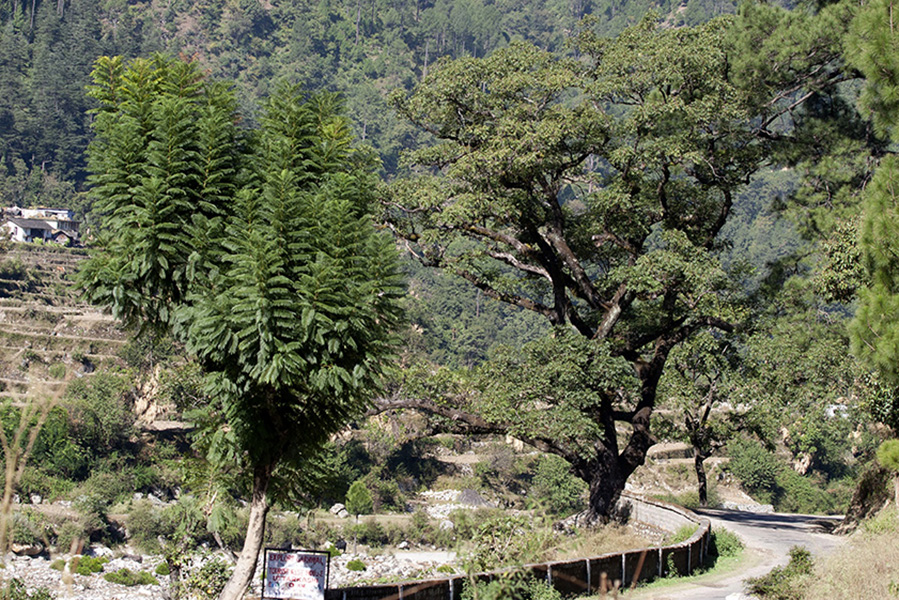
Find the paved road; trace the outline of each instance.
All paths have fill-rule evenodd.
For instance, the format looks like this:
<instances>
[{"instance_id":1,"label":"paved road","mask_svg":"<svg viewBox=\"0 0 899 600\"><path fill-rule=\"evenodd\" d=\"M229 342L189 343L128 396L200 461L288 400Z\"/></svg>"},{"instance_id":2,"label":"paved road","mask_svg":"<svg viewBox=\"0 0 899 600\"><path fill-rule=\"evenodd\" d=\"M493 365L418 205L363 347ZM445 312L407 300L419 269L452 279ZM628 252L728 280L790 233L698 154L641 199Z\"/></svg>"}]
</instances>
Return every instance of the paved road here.
<instances>
[{"instance_id":1,"label":"paved road","mask_svg":"<svg viewBox=\"0 0 899 600\"><path fill-rule=\"evenodd\" d=\"M815 557L824 557L845 544L845 537L832 535L828 532L839 523L840 518L774 513L758 513L710 509L697 512L711 519L713 528L726 528L737 534L743 541L746 547L746 558L738 571L722 575L711 575L696 578L689 583L677 584L658 590L643 590L624 596L629 600L740 600L751 597L745 593L745 579L766 574L774 567L788 563L788 553L790 548L797 545L807 547Z\"/></svg>"}]
</instances>

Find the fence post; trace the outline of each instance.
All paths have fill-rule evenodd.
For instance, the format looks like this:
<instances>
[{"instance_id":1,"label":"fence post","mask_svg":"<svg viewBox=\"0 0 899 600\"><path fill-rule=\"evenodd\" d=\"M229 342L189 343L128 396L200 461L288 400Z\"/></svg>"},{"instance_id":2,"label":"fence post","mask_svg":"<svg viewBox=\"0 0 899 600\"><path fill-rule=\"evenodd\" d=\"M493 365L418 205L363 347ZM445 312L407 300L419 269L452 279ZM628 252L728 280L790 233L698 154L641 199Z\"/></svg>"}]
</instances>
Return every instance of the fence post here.
<instances>
[{"instance_id":1,"label":"fence post","mask_svg":"<svg viewBox=\"0 0 899 600\"><path fill-rule=\"evenodd\" d=\"M586 575L587 591L588 595L591 591L591 573L590 558L585 559L586 567Z\"/></svg>"}]
</instances>

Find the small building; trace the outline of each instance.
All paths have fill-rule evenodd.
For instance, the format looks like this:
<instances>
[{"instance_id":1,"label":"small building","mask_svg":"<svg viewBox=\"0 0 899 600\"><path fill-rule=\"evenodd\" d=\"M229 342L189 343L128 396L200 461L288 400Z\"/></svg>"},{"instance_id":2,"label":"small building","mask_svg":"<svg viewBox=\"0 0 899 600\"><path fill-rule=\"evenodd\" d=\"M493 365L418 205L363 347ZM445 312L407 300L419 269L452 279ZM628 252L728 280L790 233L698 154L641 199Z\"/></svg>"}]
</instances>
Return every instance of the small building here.
<instances>
[{"instance_id":1,"label":"small building","mask_svg":"<svg viewBox=\"0 0 899 600\"><path fill-rule=\"evenodd\" d=\"M12 241L27 243L38 241L55 243L67 246L72 245L78 242L78 222L74 220L74 212L67 209L23 209L14 207L5 211L5 226Z\"/></svg>"}]
</instances>

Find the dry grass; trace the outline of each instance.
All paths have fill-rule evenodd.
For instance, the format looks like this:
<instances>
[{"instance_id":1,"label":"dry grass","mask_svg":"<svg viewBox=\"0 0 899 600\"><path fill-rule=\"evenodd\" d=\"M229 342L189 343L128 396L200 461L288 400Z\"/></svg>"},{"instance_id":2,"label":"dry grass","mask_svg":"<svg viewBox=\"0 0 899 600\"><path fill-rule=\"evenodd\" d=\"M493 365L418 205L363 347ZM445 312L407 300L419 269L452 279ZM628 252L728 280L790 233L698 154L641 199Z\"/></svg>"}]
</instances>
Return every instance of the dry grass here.
<instances>
[{"instance_id":1,"label":"dry grass","mask_svg":"<svg viewBox=\"0 0 899 600\"><path fill-rule=\"evenodd\" d=\"M893 508L883 512L855 535L848 546L832 557L818 569L804 596L807 600L855 600L863 598L869 600L885 600L899 598L899 518Z\"/></svg>"},{"instance_id":2,"label":"dry grass","mask_svg":"<svg viewBox=\"0 0 899 600\"><path fill-rule=\"evenodd\" d=\"M650 541L625 527L618 525L608 525L594 530L579 531L577 535L560 537L558 542L546 555L546 560L563 560L593 556L625 550L643 548L652 545Z\"/></svg>"}]
</instances>

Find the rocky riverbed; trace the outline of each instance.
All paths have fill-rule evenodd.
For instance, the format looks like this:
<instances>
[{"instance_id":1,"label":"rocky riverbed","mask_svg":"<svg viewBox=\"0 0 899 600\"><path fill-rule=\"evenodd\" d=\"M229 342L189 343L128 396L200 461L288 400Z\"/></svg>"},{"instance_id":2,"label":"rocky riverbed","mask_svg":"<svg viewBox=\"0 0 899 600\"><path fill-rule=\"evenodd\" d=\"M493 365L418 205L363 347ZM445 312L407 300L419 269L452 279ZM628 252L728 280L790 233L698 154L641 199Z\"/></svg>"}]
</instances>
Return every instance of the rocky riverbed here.
<instances>
[{"instance_id":1,"label":"rocky riverbed","mask_svg":"<svg viewBox=\"0 0 899 600\"><path fill-rule=\"evenodd\" d=\"M70 564L72 556L62 556L51 560L44 556L34 557L7 555L0 576L5 582L15 578L23 582L30 593L40 588L46 589L54 598L74 600L163 600L168 598L171 577L155 574L156 567L163 561L160 556L115 556L112 551L102 547L90 549L90 554L108 556L111 560L104 565L103 572L85 576L51 568L52 563L61 559ZM429 550L417 551L412 550L376 556L344 554L331 560L329 587L344 587L377 580L401 580L445 576L436 568L453 564L455 553ZM103 575L125 568L135 573L143 571L152 575L159 581L159 585L144 585L126 586L106 581ZM359 560L366 566L364 571L352 571L347 568L347 563L353 560ZM261 593L257 585L256 594Z\"/></svg>"}]
</instances>

